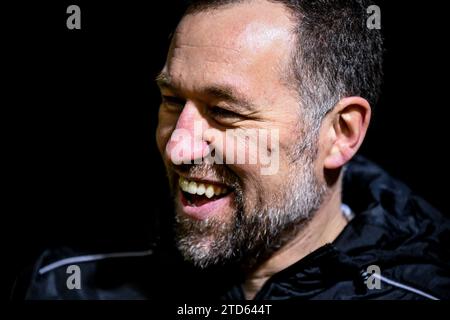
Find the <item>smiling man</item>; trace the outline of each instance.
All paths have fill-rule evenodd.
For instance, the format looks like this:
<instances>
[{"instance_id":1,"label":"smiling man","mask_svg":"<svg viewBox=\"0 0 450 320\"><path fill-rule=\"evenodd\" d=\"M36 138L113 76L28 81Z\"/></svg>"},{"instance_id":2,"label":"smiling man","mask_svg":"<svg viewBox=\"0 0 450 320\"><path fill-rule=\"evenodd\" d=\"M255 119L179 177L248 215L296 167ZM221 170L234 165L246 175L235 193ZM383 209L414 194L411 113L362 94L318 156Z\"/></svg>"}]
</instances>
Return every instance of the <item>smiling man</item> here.
<instances>
[{"instance_id":1,"label":"smiling man","mask_svg":"<svg viewBox=\"0 0 450 320\"><path fill-rule=\"evenodd\" d=\"M282 3L262 1L249 1L240 3L203 2L191 7L174 34L167 61L158 79L162 95L157 136L158 145L166 165L175 198L179 249L188 260L202 268L239 259L249 273L243 287L247 297L251 299L268 278L321 246L333 241L347 224L341 212L341 186L340 169L355 154L364 138L370 118L370 109L368 101L356 95L341 98L345 92L323 92L333 100L306 106L307 101L302 102L297 82L315 81L306 77L310 72L306 69L297 75L294 68L302 68L294 57L299 54L300 31L294 33L297 17ZM271 175L261 175L260 164L236 164L224 157L226 165L196 161L205 157L212 151L222 155L239 154L259 148L272 154L275 148L280 159L278 171ZM251 129L278 130L279 140L265 145L252 139L240 139L244 132ZM379 59L367 57L369 65L362 67L380 70ZM240 143L232 144L225 133L240 130L235 136ZM379 74L375 74L371 88L375 92ZM205 189L214 189L214 197L208 197ZM379 39L374 35L374 47L379 46ZM336 80L336 87L347 85ZM202 130L194 130L195 123ZM185 134L176 134L180 129ZM226 150L234 147L239 150Z\"/></svg>"},{"instance_id":2,"label":"smiling man","mask_svg":"<svg viewBox=\"0 0 450 320\"><path fill-rule=\"evenodd\" d=\"M194 1L174 34L166 63L157 80L162 95L157 136L158 145L166 166L175 199L178 247L185 259L202 268L220 264L239 263L245 275L242 284L244 298L253 299L268 279L320 248L336 240L349 221L342 212L342 169L356 153L364 139L371 115L370 103L375 102L381 78L382 41L379 32L365 28L364 5L357 1L255 1ZM277 172L270 175L261 175L261 164L235 163L231 161L210 162L200 161L213 152L222 155L247 154L262 149L269 154L276 153L279 164ZM276 138L265 144L242 136L251 129L277 131ZM226 132L237 131L235 138L243 143L232 144Z\"/></svg>"},{"instance_id":3,"label":"smiling man","mask_svg":"<svg viewBox=\"0 0 450 320\"><path fill-rule=\"evenodd\" d=\"M356 155L364 139L371 117L371 106L376 102L382 75L382 40L379 31L366 28L367 4L357 0L302 1L276 0L192 1L173 35L166 62L156 80L162 95L156 139L167 172L174 201L176 247L182 257L173 259L154 252L104 255L76 260L85 265L84 293L67 293L55 283L66 281L61 269L67 261L58 262L48 256L35 271L35 281L26 297L139 298L169 296L244 299L285 299L295 297L309 299L435 299L449 296L449 251L441 245L449 235L448 223L434 209L372 163ZM115 284L101 291L96 283L98 261L120 256L130 261L134 274L145 271L145 275L123 285Z\"/></svg>"}]
</instances>

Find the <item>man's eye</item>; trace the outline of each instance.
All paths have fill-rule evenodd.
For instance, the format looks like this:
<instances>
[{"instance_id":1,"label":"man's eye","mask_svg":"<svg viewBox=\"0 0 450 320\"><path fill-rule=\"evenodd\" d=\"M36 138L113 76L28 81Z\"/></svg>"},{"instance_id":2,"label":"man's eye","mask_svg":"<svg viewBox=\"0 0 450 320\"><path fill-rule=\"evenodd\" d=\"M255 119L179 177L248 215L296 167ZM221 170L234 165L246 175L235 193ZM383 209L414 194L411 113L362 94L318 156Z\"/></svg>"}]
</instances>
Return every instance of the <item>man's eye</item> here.
<instances>
[{"instance_id":1,"label":"man's eye","mask_svg":"<svg viewBox=\"0 0 450 320\"><path fill-rule=\"evenodd\" d=\"M213 107L209 109L209 114L210 112L211 116L217 119L223 119L225 120L230 119L228 120L237 119L241 117L236 113L232 111L228 110L218 107Z\"/></svg>"},{"instance_id":2,"label":"man's eye","mask_svg":"<svg viewBox=\"0 0 450 320\"><path fill-rule=\"evenodd\" d=\"M170 96L162 95L162 101L163 103L171 106L179 107L183 108L185 104L185 100L172 96Z\"/></svg>"}]
</instances>

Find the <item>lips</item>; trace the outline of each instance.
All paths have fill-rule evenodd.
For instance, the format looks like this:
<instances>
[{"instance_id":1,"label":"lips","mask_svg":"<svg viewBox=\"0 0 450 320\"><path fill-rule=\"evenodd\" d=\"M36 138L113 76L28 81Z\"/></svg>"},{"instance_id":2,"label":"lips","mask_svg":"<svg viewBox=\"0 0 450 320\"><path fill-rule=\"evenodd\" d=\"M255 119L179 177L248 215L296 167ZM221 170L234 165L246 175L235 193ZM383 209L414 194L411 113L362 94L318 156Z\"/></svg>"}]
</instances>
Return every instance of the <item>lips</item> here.
<instances>
[{"instance_id":1,"label":"lips","mask_svg":"<svg viewBox=\"0 0 450 320\"><path fill-rule=\"evenodd\" d=\"M212 183L207 181L193 180L183 177L179 177L179 184L181 208L183 213L196 219L202 220L214 215L225 213L231 204L231 198L232 194L230 188L224 185L217 183Z\"/></svg>"}]
</instances>

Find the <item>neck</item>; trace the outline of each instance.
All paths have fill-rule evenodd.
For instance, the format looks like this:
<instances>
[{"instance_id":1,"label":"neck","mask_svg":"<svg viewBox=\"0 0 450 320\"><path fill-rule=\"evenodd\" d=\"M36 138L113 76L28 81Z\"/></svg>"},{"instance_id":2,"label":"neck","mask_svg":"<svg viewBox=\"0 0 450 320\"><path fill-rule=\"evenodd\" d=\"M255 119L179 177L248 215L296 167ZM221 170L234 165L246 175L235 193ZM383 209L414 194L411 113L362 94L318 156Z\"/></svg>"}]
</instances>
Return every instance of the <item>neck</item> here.
<instances>
[{"instance_id":1,"label":"neck","mask_svg":"<svg viewBox=\"0 0 450 320\"><path fill-rule=\"evenodd\" d=\"M347 222L340 209L341 203L341 187L334 189L327 197L320 209L316 212L311 220L292 240L277 251L267 260L260 265L255 269L247 274L243 287L246 299L253 299L257 293L268 279L273 275L295 263L310 253L324 245L334 241L344 228Z\"/></svg>"}]
</instances>

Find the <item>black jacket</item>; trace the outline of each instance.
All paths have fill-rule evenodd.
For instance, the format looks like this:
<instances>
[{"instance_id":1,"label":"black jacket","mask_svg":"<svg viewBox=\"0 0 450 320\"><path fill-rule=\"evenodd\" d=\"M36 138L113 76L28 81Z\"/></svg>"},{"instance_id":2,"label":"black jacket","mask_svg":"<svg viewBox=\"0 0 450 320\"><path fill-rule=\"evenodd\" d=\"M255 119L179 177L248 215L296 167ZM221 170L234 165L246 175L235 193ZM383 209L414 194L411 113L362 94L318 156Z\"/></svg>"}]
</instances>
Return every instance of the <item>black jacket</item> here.
<instances>
[{"instance_id":1,"label":"black jacket","mask_svg":"<svg viewBox=\"0 0 450 320\"><path fill-rule=\"evenodd\" d=\"M335 241L320 248L286 269L273 276L258 293L256 299L450 299L450 224L435 209L422 199L416 196L403 184L393 179L377 166L361 157L357 157L347 166L344 176L343 201L352 211L345 211L351 220ZM241 288L242 276L238 271L220 269L204 271L198 270L183 262L179 256L162 246L154 246L145 251L93 254L84 254L66 249L45 251L33 269L28 282L19 281L14 294L16 298L35 299L159 299L163 298L196 299L245 299ZM68 265L79 265L81 289L67 289ZM374 275L371 268L379 268Z\"/></svg>"}]
</instances>

